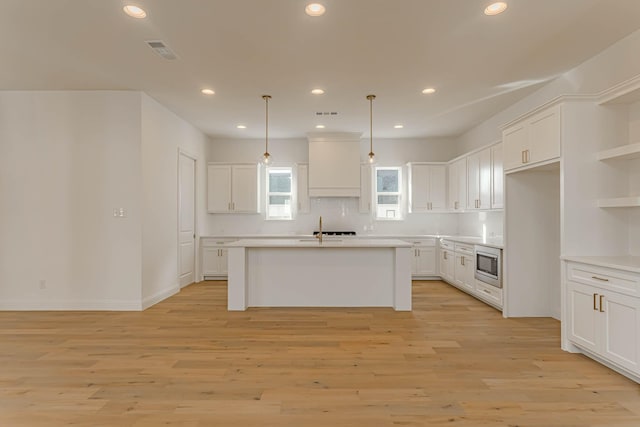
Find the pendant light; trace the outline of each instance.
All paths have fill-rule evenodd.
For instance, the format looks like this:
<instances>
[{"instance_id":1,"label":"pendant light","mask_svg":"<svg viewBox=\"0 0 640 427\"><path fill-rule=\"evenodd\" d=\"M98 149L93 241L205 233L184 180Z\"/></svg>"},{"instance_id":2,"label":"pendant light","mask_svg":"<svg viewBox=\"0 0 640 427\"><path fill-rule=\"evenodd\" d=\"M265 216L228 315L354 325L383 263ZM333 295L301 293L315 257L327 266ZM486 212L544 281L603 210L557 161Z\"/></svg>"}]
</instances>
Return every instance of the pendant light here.
<instances>
[{"instance_id":1,"label":"pendant light","mask_svg":"<svg viewBox=\"0 0 640 427\"><path fill-rule=\"evenodd\" d=\"M372 107L373 101L376 97L376 95L371 94L366 97L369 101L370 105L370 151L368 155L369 159L369 163L372 164L375 162L375 154L373 151L373 139L372 124L373 120L372 115Z\"/></svg>"},{"instance_id":2,"label":"pendant light","mask_svg":"<svg viewBox=\"0 0 640 427\"><path fill-rule=\"evenodd\" d=\"M270 95L262 95L262 97L265 101L265 113L266 111L265 118L265 152L261 159L261 163L268 166L272 161L271 155L268 151L268 124L269 116L268 114L269 108L268 104L271 97Z\"/></svg>"}]
</instances>

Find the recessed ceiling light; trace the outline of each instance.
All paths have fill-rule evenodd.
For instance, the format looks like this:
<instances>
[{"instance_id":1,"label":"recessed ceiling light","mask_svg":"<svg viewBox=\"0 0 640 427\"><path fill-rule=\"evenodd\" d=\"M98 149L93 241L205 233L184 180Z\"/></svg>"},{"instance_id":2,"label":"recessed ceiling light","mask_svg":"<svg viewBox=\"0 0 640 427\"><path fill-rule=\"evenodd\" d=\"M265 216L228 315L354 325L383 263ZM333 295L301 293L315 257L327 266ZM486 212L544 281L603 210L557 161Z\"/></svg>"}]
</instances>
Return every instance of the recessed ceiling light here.
<instances>
[{"instance_id":1,"label":"recessed ceiling light","mask_svg":"<svg viewBox=\"0 0 640 427\"><path fill-rule=\"evenodd\" d=\"M202 89L201 92L202 93L206 95L214 95L215 93L215 91L211 89L205 88L206 89Z\"/></svg>"},{"instance_id":2,"label":"recessed ceiling light","mask_svg":"<svg viewBox=\"0 0 640 427\"><path fill-rule=\"evenodd\" d=\"M320 124L315 126L317 129L324 129L325 127L325 125L323 125Z\"/></svg>"},{"instance_id":3,"label":"recessed ceiling light","mask_svg":"<svg viewBox=\"0 0 640 427\"><path fill-rule=\"evenodd\" d=\"M393 128L398 129L402 129L404 126L401 124L397 124L393 126L395 127Z\"/></svg>"},{"instance_id":4,"label":"recessed ceiling light","mask_svg":"<svg viewBox=\"0 0 640 427\"><path fill-rule=\"evenodd\" d=\"M431 94L435 93L436 90L433 88L426 88L421 92L424 94Z\"/></svg>"},{"instance_id":5,"label":"recessed ceiling light","mask_svg":"<svg viewBox=\"0 0 640 427\"><path fill-rule=\"evenodd\" d=\"M507 3L505 2L495 2L486 7L484 11L485 15L487 15L491 16L499 14L503 12L507 9Z\"/></svg>"},{"instance_id":6,"label":"recessed ceiling light","mask_svg":"<svg viewBox=\"0 0 640 427\"><path fill-rule=\"evenodd\" d=\"M311 90L311 93L315 95L321 95L325 93L326 92L322 89L316 88L318 89L315 89Z\"/></svg>"},{"instance_id":7,"label":"recessed ceiling light","mask_svg":"<svg viewBox=\"0 0 640 427\"><path fill-rule=\"evenodd\" d=\"M242 124L238 124L236 127L238 128L236 129L246 129L247 127L247 126Z\"/></svg>"},{"instance_id":8,"label":"recessed ceiling light","mask_svg":"<svg viewBox=\"0 0 640 427\"><path fill-rule=\"evenodd\" d=\"M123 9L126 14L134 18L141 19L146 17L147 15L145 11L141 8L137 6L133 5L125 5Z\"/></svg>"},{"instance_id":9,"label":"recessed ceiling light","mask_svg":"<svg viewBox=\"0 0 640 427\"><path fill-rule=\"evenodd\" d=\"M310 16L315 17L320 16L324 14L326 10L325 6L319 3L309 3L305 8L305 12Z\"/></svg>"}]
</instances>

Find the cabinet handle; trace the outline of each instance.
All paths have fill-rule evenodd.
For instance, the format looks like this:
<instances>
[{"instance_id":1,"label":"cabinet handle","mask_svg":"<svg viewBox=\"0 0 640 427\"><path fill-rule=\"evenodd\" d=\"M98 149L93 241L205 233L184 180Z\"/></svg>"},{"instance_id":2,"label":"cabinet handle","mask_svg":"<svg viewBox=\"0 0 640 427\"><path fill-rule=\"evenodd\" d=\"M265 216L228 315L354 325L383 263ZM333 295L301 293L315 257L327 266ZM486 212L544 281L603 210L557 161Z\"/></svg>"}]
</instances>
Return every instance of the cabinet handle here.
<instances>
[{"instance_id":1,"label":"cabinet handle","mask_svg":"<svg viewBox=\"0 0 640 427\"><path fill-rule=\"evenodd\" d=\"M456 209L457 211L458 207L458 203L460 202L456 201L454 203L454 209Z\"/></svg>"},{"instance_id":2,"label":"cabinet handle","mask_svg":"<svg viewBox=\"0 0 640 427\"><path fill-rule=\"evenodd\" d=\"M522 164L526 163L525 158L525 151L524 149L521 153L521 162Z\"/></svg>"},{"instance_id":3,"label":"cabinet handle","mask_svg":"<svg viewBox=\"0 0 640 427\"><path fill-rule=\"evenodd\" d=\"M526 150L526 160L528 164L530 161L530 150Z\"/></svg>"},{"instance_id":4,"label":"cabinet handle","mask_svg":"<svg viewBox=\"0 0 640 427\"><path fill-rule=\"evenodd\" d=\"M600 312L604 312L603 305L603 301L604 295L600 295L599 298L599 310Z\"/></svg>"},{"instance_id":5,"label":"cabinet handle","mask_svg":"<svg viewBox=\"0 0 640 427\"><path fill-rule=\"evenodd\" d=\"M483 289L482 290L483 292L487 294L491 295L491 292L487 291L489 290Z\"/></svg>"},{"instance_id":6,"label":"cabinet handle","mask_svg":"<svg viewBox=\"0 0 640 427\"><path fill-rule=\"evenodd\" d=\"M461 265L464 266L465 264L465 257L463 256L461 256Z\"/></svg>"},{"instance_id":7,"label":"cabinet handle","mask_svg":"<svg viewBox=\"0 0 640 427\"><path fill-rule=\"evenodd\" d=\"M610 279L603 278L596 276L592 276L592 280L593 279L601 281L608 282L609 280Z\"/></svg>"},{"instance_id":8,"label":"cabinet handle","mask_svg":"<svg viewBox=\"0 0 640 427\"><path fill-rule=\"evenodd\" d=\"M597 304L596 299L598 294L595 294L594 292L593 297L593 310L596 311L597 311Z\"/></svg>"},{"instance_id":9,"label":"cabinet handle","mask_svg":"<svg viewBox=\"0 0 640 427\"><path fill-rule=\"evenodd\" d=\"M443 252L443 256L445 260L449 259L447 257L447 252Z\"/></svg>"}]
</instances>

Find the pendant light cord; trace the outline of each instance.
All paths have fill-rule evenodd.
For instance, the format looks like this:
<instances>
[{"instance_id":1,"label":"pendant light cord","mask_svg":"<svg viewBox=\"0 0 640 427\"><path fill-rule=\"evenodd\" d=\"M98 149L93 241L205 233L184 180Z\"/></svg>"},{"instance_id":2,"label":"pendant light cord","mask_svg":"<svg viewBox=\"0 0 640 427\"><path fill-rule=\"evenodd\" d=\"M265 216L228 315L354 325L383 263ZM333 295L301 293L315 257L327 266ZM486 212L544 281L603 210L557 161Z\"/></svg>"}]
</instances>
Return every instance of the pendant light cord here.
<instances>
[{"instance_id":1,"label":"pendant light cord","mask_svg":"<svg viewBox=\"0 0 640 427\"><path fill-rule=\"evenodd\" d=\"M370 159L373 154L373 139L372 124L373 120L372 111L373 106L372 108L373 101L376 97L376 95L371 94L366 97L370 102L370 151L369 155Z\"/></svg>"},{"instance_id":2,"label":"pendant light cord","mask_svg":"<svg viewBox=\"0 0 640 427\"><path fill-rule=\"evenodd\" d=\"M265 123L265 153L269 154L268 153L268 130L269 112L268 105L269 99L272 97L269 95L263 95L262 97L265 101L265 118L266 116Z\"/></svg>"}]
</instances>

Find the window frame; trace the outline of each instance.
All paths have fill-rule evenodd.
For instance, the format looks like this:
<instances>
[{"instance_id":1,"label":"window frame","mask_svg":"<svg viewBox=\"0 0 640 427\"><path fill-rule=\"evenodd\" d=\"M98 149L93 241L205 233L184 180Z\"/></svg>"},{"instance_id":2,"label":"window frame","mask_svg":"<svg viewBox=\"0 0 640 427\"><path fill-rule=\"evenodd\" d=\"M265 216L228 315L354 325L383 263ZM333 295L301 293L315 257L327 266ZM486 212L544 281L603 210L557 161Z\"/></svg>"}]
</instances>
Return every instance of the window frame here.
<instances>
[{"instance_id":1,"label":"window frame","mask_svg":"<svg viewBox=\"0 0 640 427\"><path fill-rule=\"evenodd\" d=\"M400 221L405 219L404 211L403 207L405 190L403 180L402 166L374 166L373 171L373 216L376 221ZM398 174L398 191L394 192L390 192L386 191L382 192L378 191L378 170L395 170ZM378 204L378 197L379 195L388 196L398 196L398 201L397 205L392 205L397 207L398 216L390 218L386 217L378 216L379 206L384 206L384 204Z\"/></svg>"},{"instance_id":2,"label":"window frame","mask_svg":"<svg viewBox=\"0 0 640 427\"><path fill-rule=\"evenodd\" d=\"M294 219L295 191L294 181L295 177L293 167L289 166L267 166L265 169L265 191L266 195L265 200L265 220L274 221L290 221ZM288 171L291 181L290 192L270 192L270 171ZM289 217L279 216L270 216L270 196L289 196ZM280 205L272 205L276 207Z\"/></svg>"}]
</instances>

